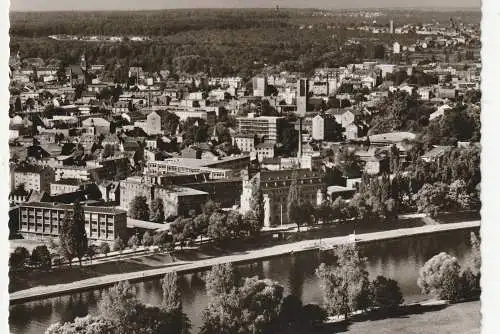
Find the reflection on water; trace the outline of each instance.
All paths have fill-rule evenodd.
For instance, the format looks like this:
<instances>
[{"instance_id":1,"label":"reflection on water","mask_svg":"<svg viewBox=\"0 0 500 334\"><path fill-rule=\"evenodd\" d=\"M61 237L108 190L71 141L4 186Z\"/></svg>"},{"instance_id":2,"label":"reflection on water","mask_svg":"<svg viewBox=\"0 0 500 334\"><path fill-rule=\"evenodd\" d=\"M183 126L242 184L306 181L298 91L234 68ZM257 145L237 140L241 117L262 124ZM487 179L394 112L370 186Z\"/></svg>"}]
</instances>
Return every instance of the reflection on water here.
<instances>
[{"instance_id":1,"label":"reflection on water","mask_svg":"<svg viewBox=\"0 0 500 334\"><path fill-rule=\"evenodd\" d=\"M388 276L398 281L406 301L417 301L422 299L416 283L419 268L431 257L441 251L445 251L457 257L463 263L469 254L469 232L465 231L444 232L438 235L404 238L361 245L362 255L368 258L368 271L371 278L380 275ZM97 313L96 306L104 290L95 290L50 299L11 306L9 322L12 333L40 334L51 324L60 321L70 321L79 316ZM328 254L320 254L316 251L283 257L237 266L243 277L257 275L279 281L285 288L285 294L293 294L301 297L304 303L322 303L322 296L314 271L321 261L330 262ZM201 314L207 303L202 273L185 274L180 281L184 310L192 321L194 334L201 324ZM146 304L158 305L161 300L162 287L159 279L136 283L138 297Z\"/></svg>"}]
</instances>

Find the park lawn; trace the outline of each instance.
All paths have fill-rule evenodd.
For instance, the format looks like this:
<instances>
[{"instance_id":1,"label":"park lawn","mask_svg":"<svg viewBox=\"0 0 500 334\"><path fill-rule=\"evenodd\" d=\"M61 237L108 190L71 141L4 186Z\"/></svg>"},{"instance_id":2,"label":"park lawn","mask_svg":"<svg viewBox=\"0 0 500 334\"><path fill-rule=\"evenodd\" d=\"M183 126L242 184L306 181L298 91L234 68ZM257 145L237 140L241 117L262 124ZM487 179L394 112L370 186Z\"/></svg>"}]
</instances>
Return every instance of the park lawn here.
<instances>
[{"instance_id":1,"label":"park lawn","mask_svg":"<svg viewBox=\"0 0 500 334\"><path fill-rule=\"evenodd\" d=\"M411 314L407 316L377 320L359 322L355 322L349 325L347 332L361 334L365 333L406 334L480 334L481 315L480 310L480 301L474 301L450 305L441 310L427 312L420 314Z\"/></svg>"}]
</instances>

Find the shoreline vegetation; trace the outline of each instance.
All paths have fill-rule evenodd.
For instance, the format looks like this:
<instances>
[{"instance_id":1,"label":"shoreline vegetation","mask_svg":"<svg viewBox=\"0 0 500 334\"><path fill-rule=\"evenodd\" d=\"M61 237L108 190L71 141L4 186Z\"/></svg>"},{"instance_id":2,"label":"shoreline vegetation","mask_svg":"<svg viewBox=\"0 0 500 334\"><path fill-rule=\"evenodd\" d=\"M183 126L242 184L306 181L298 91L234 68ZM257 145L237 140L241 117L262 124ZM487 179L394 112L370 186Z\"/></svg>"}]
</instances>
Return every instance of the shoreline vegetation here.
<instances>
[{"instance_id":1,"label":"shoreline vegetation","mask_svg":"<svg viewBox=\"0 0 500 334\"><path fill-rule=\"evenodd\" d=\"M144 270L145 265L137 265L137 271L95 277L64 284L56 284L45 286L39 286L10 293L10 305L63 295L74 292L106 287L125 280L132 281L140 281L150 278L162 276L169 272L183 273L208 269L216 264L229 263L235 264L258 260L283 255L320 249L325 250L330 249L337 245L345 244L352 242L352 236L339 236L330 238L307 240L273 246L261 249L233 253L229 255L190 261L176 261L160 268ZM480 227L480 220L467 222L433 225L361 234L356 234L356 243L384 240L458 230L476 229ZM157 253L152 256L162 256Z\"/></svg>"},{"instance_id":2,"label":"shoreline vegetation","mask_svg":"<svg viewBox=\"0 0 500 334\"><path fill-rule=\"evenodd\" d=\"M251 277L242 277L232 263L214 264L206 274L205 281L208 302L201 315L203 322L198 332L202 334L225 333L306 333L315 332L326 333L348 331L353 323L357 324L368 321L403 318L428 312L443 311L448 305L478 300L480 293L480 262L479 241L475 233L471 232L472 265L462 268L457 259L443 252L434 256L420 269L418 283L423 295L437 299L425 302L406 304L397 281L381 275L370 281L366 269L367 258L360 256L358 245L352 242L339 244L333 248L334 262L331 266L323 263L316 269L324 299L323 305L311 304L304 305L298 296L284 294L284 287L279 283L267 278ZM70 322L53 324L46 330L45 334L73 333L79 328L87 328L83 333L95 333L95 327L106 333L140 332L146 327L149 333L173 332L187 334L192 327L191 321L183 311L179 290L179 273L169 272L162 278L163 298L159 306L145 305L137 298L135 288L127 281L121 281L105 292L98 304L99 315L88 315Z\"/></svg>"}]
</instances>

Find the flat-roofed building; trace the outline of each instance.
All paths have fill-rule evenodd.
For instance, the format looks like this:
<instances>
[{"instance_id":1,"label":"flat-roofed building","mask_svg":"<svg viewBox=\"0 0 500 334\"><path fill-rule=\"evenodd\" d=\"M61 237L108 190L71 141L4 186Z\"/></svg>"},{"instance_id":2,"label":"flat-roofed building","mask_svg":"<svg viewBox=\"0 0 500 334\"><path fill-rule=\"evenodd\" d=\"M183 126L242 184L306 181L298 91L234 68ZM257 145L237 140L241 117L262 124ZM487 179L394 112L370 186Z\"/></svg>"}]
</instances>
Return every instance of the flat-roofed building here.
<instances>
[{"instance_id":1,"label":"flat-roofed building","mask_svg":"<svg viewBox=\"0 0 500 334\"><path fill-rule=\"evenodd\" d=\"M197 212L201 212L201 207L208 199L208 193L206 192L186 187L173 185L167 186L163 186L159 184L152 183L150 177L134 176L128 178L120 183L120 209L129 210L130 204L135 197L144 195L149 205L154 199L159 198L163 200L165 217L174 217L180 215L187 215L192 208Z\"/></svg>"},{"instance_id":2,"label":"flat-roofed building","mask_svg":"<svg viewBox=\"0 0 500 334\"><path fill-rule=\"evenodd\" d=\"M246 117L237 117L238 125L238 129L240 134L245 135L256 135L261 138L265 141L275 143L280 141L281 137L281 133L285 126L286 122L285 117L266 116L262 116L256 117L251 113Z\"/></svg>"},{"instance_id":3,"label":"flat-roofed building","mask_svg":"<svg viewBox=\"0 0 500 334\"><path fill-rule=\"evenodd\" d=\"M209 174L210 179L224 179L236 176L238 176L240 170L248 166L250 159L249 155L240 155L236 156L232 156L221 159L207 159L185 158L171 158L160 161L147 161L145 169L146 173L157 174L182 174L205 173Z\"/></svg>"},{"instance_id":4,"label":"flat-roofed building","mask_svg":"<svg viewBox=\"0 0 500 334\"><path fill-rule=\"evenodd\" d=\"M48 203L44 202L30 202L19 205L19 232L25 239L45 239L58 237L60 232L61 226L66 214L72 215L73 211L73 204ZM118 237L125 239L127 231L127 221L126 212L112 207L87 206L83 206L85 223L85 227L88 239L96 241L110 241L114 240Z\"/></svg>"}]
</instances>

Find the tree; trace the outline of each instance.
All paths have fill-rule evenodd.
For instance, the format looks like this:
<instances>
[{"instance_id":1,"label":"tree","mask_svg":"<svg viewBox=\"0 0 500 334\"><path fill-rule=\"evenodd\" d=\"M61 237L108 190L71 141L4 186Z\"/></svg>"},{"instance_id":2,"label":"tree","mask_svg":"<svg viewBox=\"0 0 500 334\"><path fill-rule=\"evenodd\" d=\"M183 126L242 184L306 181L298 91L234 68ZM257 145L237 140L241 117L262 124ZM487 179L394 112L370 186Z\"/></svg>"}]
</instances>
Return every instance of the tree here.
<instances>
[{"instance_id":1,"label":"tree","mask_svg":"<svg viewBox=\"0 0 500 334\"><path fill-rule=\"evenodd\" d=\"M127 326L127 322L136 306L139 303L136 294L135 289L130 285L128 281L122 281L112 287L102 295L101 299L98 304L99 314L104 318L112 321L116 324L119 324L123 326Z\"/></svg>"},{"instance_id":2,"label":"tree","mask_svg":"<svg viewBox=\"0 0 500 334\"><path fill-rule=\"evenodd\" d=\"M103 152L102 154L104 158L106 158L114 155L115 151L114 146L110 144L106 144L104 147Z\"/></svg>"},{"instance_id":3,"label":"tree","mask_svg":"<svg viewBox=\"0 0 500 334\"><path fill-rule=\"evenodd\" d=\"M442 252L429 259L420 270L419 277L417 283L424 294L429 294L442 299L453 301L459 300L459 290L460 266L456 258L444 252Z\"/></svg>"},{"instance_id":4,"label":"tree","mask_svg":"<svg viewBox=\"0 0 500 334\"><path fill-rule=\"evenodd\" d=\"M390 169L391 173L395 173L399 170L400 164L400 157L399 150L396 146L395 144L391 146L390 153Z\"/></svg>"},{"instance_id":5,"label":"tree","mask_svg":"<svg viewBox=\"0 0 500 334\"><path fill-rule=\"evenodd\" d=\"M51 325L45 332L45 334L116 334L116 324L112 321L101 316L94 316L88 315L84 317L78 317L72 322L67 322L62 324L58 323Z\"/></svg>"},{"instance_id":6,"label":"tree","mask_svg":"<svg viewBox=\"0 0 500 334\"><path fill-rule=\"evenodd\" d=\"M147 221L149 218L149 207L147 203L147 200L145 196L137 196L135 197L134 197L130 204L129 212L129 216L134 219L143 220Z\"/></svg>"},{"instance_id":7,"label":"tree","mask_svg":"<svg viewBox=\"0 0 500 334\"><path fill-rule=\"evenodd\" d=\"M362 171L363 170L361 161L359 157L355 153L355 152L348 149L342 149L335 154L335 163L338 167L342 173L344 177L353 178L361 177Z\"/></svg>"},{"instance_id":8,"label":"tree","mask_svg":"<svg viewBox=\"0 0 500 334\"><path fill-rule=\"evenodd\" d=\"M151 246L153 243L153 236L148 232L150 231L147 231L143 234L142 239L142 245L147 246Z\"/></svg>"},{"instance_id":9,"label":"tree","mask_svg":"<svg viewBox=\"0 0 500 334\"><path fill-rule=\"evenodd\" d=\"M43 269L50 269L52 264L51 259L51 255L48 249L45 245L41 245L43 246L38 246L33 249L30 260L32 265L39 267Z\"/></svg>"},{"instance_id":10,"label":"tree","mask_svg":"<svg viewBox=\"0 0 500 334\"><path fill-rule=\"evenodd\" d=\"M135 234L131 236L128 241L127 244L129 247L134 249L140 245L140 241L138 237Z\"/></svg>"},{"instance_id":11,"label":"tree","mask_svg":"<svg viewBox=\"0 0 500 334\"><path fill-rule=\"evenodd\" d=\"M20 97L19 96L15 99L15 103L14 110L17 112L22 110L22 105Z\"/></svg>"},{"instance_id":12,"label":"tree","mask_svg":"<svg viewBox=\"0 0 500 334\"><path fill-rule=\"evenodd\" d=\"M461 179L458 179L452 182L449 187L448 198L459 208L465 209L469 209L471 205L471 196L467 192L467 185L465 181Z\"/></svg>"},{"instance_id":13,"label":"tree","mask_svg":"<svg viewBox=\"0 0 500 334\"><path fill-rule=\"evenodd\" d=\"M350 313L359 309L365 309L370 306L368 273L365 269L366 259L360 257L355 244L339 245L335 250L336 262L333 266L328 266L323 263L316 269L316 274L320 280L320 285L323 291L326 309L332 315L343 315L346 320Z\"/></svg>"},{"instance_id":14,"label":"tree","mask_svg":"<svg viewBox=\"0 0 500 334\"><path fill-rule=\"evenodd\" d=\"M297 184L297 176L293 175L287 198L287 213L288 221L293 224L297 224L297 231L299 231L302 221L300 220L301 216L299 204L299 197L300 199L299 190Z\"/></svg>"},{"instance_id":15,"label":"tree","mask_svg":"<svg viewBox=\"0 0 500 334\"><path fill-rule=\"evenodd\" d=\"M480 274L481 264L481 256L480 241L476 234L477 233L471 232L470 236L471 246L471 257L472 263L471 268L472 272L475 276Z\"/></svg>"},{"instance_id":16,"label":"tree","mask_svg":"<svg viewBox=\"0 0 500 334\"><path fill-rule=\"evenodd\" d=\"M121 237L117 237L114 241L113 248L114 251L121 251L125 249L126 245L124 241Z\"/></svg>"},{"instance_id":17,"label":"tree","mask_svg":"<svg viewBox=\"0 0 500 334\"><path fill-rule=\"evenodd\" d=\"M164 204L162 199L160 198L155 198L151 203L151 209L149 217L149 220L156 223L164 223L165 219Z\"/></svg>"},{"instance_id":18,"label":"tree","mask_svg":"<svg viewBox=\"0 0 500 334\"><path fill-rule=\"evenodd\" d=\"M247 227L247 229L251 236L255 236L259 233L262 228L264 221L264 201L262 192L260 179L255 179L252 184L252 194L250 200L249 207L252 209L245 215L245 220Z\"/></svg>"},{"instance_id":19,"label":"tree","mask_svg":"<svg viewBox=\"0 0 500 334\"><path fill-rule=\"evenodd\" d=\"M166 274L162 280L162 285L163 295L161 309L169 315L168 328L169 329L168 333L189 333L190 323L186 316L182 310L182 305L181 294L178 285L178 276L176 272L171 272Z\"/></svg>"},{"instance_id":20,"label":"tree","mask_svg":"<svg viewBox=\"0 0 500 334\"><path fill-rule=\"evenodd\" d=\"M377 278L373 281L371 285L372 295L374 306L380 307L382 309L390 311L395 310L399 305L403 303L403 297L400 288L398 284L395 280L381 276L377 276Z\"/></svg>"},{"instance_id":21,"label":"tree","mask_svg":"<svg viewBox=\"0 0 500 334\"><path fill-rule=\"evenodd\" d=\"M448 207L449 203L448 196L449 189L447 185L441 182L437 182L433 184L425 183L415 196L415 198L418 210L420 212L428 213L432 215L435 215L441 210Z\"/></svg>"},{"instance_id":22,"label":"tree","mask_svg":"<svg viewBox=\"0 0 500 334\"><path fill-rule=\"evenodd\" d=\"M205 235L207 235L210 215L204 212L202 212L202 213L195 217L193 221L196 235L200 235L200 242L202 242L204 234Z\"/></svg>"},{"instance_id":23,"label":"tree","mask_svg":"<svg viewBox=\"0 0 500 334\"><path fill-rule=\"evenodd\" d=\"M328 317L328 313L322 308L318 305L314 304L308 304L303 306L301 314L301 319L307 329L314 329L318 325L323 323Z\"/></svg>"},{"instance_id":24,"label":"tree","mask_svg":"<svg viewBox=\"0 0 500 334\"><path fill-rule=\"evenodd\" d=\"M107 255L111 250L109 244L106 242L104 242L100 244L100 253L101 253L107 256Z\"/></svg>"},{"instance_id":25,"label":"tree","mask_svg":"<svg viewBox=\"0 0 500 334\"><path fill-rule=\"evenodd\" d=\"M213 266L207 273L205 278L207 295L211 298L213 298L219 295L226 294L230 292L239 282L235 271L231 263L226 263L222 264L217 264Z\"/></svg>"},{"instance_id":26,"label":"tree","mask_svg":"<svg viewBox=\"0 0 500 334\"><path fill-rule=\"evenodd\" d=\"M153 238L153 244L156 246L160 247L161 249L165 249L171 247L173 247L173 240L172 236L167 232L169 231L161 231L161 232L154 235Z\"/></svg>"},{"instance_id":27,"label":"tree","mask_svg":"<svg viewBox=\"0 0 500 334\"><path fill-rule=\"evenodd\" d=\"M16 270L23 269L27 263L28 259L29 259L30 255L27 249L23 247L18 247L14 248L16 249L10 255L9 262L9 266L11 270Z\"/></svg>"},{"instance_id":28,"label":"tree","mask_svg":"<svg viewBox=\"0 0 500 334\"><path fill-rule=\"evenodd\" d=\"M207 233L208 237L212 239L215 243L221 246L227 243L231 239L232 235L231 231L227 223L227 214L220 210L219 210L212 213L209 219L209 224L207 229Z\"/></svg>"},{"instance_id":29,"label":"tree","mask_svg":"<svg viewBox=\"0 0 500 334\"><path fill-rule=\"evenodd\" d=\"M265 333L278 319L280 306L283 296L283 287L277 283L269 280L260 280L256 277L250 278L246 278L240 285L230 264L214 266L207 274L206 285L209 303L203 314L203 322L201 333L221 333L225 334L238 333Z\"/></svg>"},{"instance_id":30,"label":"tree","mask_svg":"<svg viewBox=\"0 0 500 334\"><path fill-rule=\"evenodd\" d=\"M97 245L92 244L91 246L90 244L87 250L86 256L89 258L91 263L92 263L92 260L98 252L98 248Z\"/></svg>"},{"instance_id":31,"label":"tree","mask_svg":"<svg viewBox=\"0 0 500 334\"><path fill-rule=\"evenodd\" d=\"M298 147L298 141L299 139L298 132L294 127L290 126L288 126L282 131L282 135L281 142L283 146L283 150L286 154L291 155L292 155L292 153L296 152Z\"/></svg>"},{"instance_id":32,"label":"tree","mask_svg":"<svg viewBox=\"0 0 500 334\"><path fill-rule=\"evenodd\" d=\"M182 303L181 298L180 291L178 287L178 277L176 272L171 272L166 274L162 280L163 299L162 303L162 307L168 312L174 312L182 310Z\"/></svg>"},{"instance_id":33,"label":"tree","mask_svg":"<svg viewBox=\"0 0 500 334\"><path fill-rule=\"evenodd\" d=\"M85 228L85 222L83 209L80 203L78 201L73 204L73 212L71 216L67 211L61 227L60 240L60 248L64 257L71 263L73 258L77 256L81 267L82 263L81 260L86 254L88 247L88 240Z\"/></svg>"},{"instance_id":34,"label":"tree","mask_svg":"<svg viewBox=\"0 0 500 334\"><path fill-rule=\"evenodd\" d=\"M296 326L298 322L302 319L303 315L302 310L303 306L300 298L293 295L289 295L284 298L281 306L279 318L281 324L288 328L292 328Z\"/></svg>"}]
</instances>

